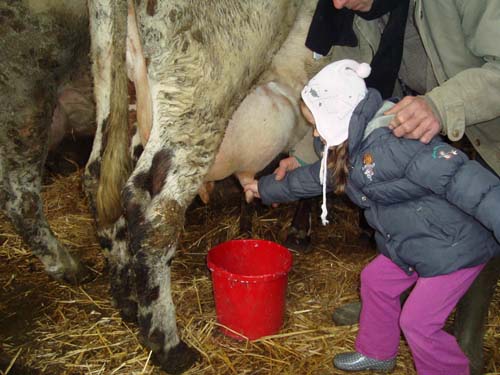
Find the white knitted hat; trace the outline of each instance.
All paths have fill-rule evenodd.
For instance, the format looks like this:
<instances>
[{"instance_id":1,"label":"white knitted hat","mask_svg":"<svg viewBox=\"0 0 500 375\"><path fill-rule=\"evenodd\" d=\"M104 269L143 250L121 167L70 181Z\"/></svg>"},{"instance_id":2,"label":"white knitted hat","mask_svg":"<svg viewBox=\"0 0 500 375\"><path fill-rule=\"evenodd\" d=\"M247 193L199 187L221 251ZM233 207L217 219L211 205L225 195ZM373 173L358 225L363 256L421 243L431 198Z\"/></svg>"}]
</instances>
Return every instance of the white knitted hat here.
<instances>
[{"instance_id":1,"label":"white knitted hat","mask_svg":"<svg viewBox=\"0 0 500 375\"><path fill-rule=\"evenodd\" d=\"M348 128L353 111L365 96L367 91L364 79L369 76L371 69L367 63L359 63L353 60L346 59L329 64L313 77L304 88L301 94L302 98L314 117L316 129L322 138L326 142L321 163L320 180L323 186L323 199L321 219L324 225L328 223L326 219L327 212L326 203L326 191L327 157L329 148L340 144L348 138Z\"/></svg>"}]
</instances>

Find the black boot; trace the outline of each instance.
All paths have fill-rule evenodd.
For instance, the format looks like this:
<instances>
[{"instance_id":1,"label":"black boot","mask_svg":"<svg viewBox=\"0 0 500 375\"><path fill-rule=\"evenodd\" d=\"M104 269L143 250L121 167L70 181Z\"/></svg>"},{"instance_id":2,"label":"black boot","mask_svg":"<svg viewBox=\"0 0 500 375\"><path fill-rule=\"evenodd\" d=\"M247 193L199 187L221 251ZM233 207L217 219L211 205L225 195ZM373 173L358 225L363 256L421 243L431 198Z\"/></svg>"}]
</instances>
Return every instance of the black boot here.
<instances>
[{"instance_id":1,"label":"black boot","mask_svg":"<svg viewBox=\"0 0 500 375\"><path fill-rule=\"evenodd\" d=\"M489 306L497 284L500 274L500 257L496 257L488 262L469 289L459 302L456 310L454 332L457 339L462 349L469 359L470 365L470 375L479 375L483 374L484 361L483 350L483 338L488 315Z\"/></svg>"}]
</instances>

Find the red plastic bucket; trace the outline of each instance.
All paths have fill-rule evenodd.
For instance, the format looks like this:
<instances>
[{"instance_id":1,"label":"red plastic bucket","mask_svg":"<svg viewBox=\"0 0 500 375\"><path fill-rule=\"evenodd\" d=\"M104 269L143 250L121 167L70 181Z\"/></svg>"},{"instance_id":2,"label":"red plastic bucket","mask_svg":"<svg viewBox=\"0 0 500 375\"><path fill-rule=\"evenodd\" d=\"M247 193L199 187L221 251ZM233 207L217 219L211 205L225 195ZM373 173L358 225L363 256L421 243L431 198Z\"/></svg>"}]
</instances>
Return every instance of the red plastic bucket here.
<instances>
[{"instance_id":1,"label":"red plastic bucket","mask_svg":"<svg viewBox=\"0 0 500 375\"><path fill-rule=\"evenodd\" d=\"M222 332L227 335L240 340L247 338L251 340L278 332L283 323L287 282L287 275L292 265L292 255L288 249L271 241L261 240L231 240L212 248L208 253L207 259L208 267L212 273L213 286L217 319L219 323L227 328L221 327Z\"/></svg>"}]
</instances>

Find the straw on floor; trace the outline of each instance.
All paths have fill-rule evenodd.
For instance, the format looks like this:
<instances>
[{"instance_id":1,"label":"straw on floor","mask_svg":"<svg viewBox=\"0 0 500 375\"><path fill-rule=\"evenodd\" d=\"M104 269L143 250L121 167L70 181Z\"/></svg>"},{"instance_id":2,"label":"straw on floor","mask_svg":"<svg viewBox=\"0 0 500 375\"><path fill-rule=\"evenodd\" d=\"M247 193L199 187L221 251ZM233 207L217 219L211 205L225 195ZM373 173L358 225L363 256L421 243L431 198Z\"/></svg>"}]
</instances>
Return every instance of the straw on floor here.
<instances>
[{"instance_id":1,"label":"straw on floor","mask_svg":"<svg viewBox=\"0 0 500 375\"><path fill-rule=\"evenodd\" d=\"M185 374L229 374L341 374L331 365L334 353L352 349L358 326L336 327L331 320L332 310L345 302L357 299L359 270L377 253L358 241L357 211L336 199L330 212L335 212L332 224L324 228L316 221L313 233L313 251L308 254L294 253L294 265L289 275L285 323L279 334L253 341L238 342L221 334L217 325L210 278L205 259L208 250L222 241L239 237L239 195L219 189L209 206L194 205L188 210L186 225L173 266L173 295L177 307L178 325L182 339L201 353L201 361ZM67 177L59 177L44 191L45 209L53 229L65 245L79 254L100 275L92 282L77 288L50 280L37 260L30 253L4 217L0 217L0 354L9 360L0 361L0 374L117 375L162 374L160 370L151 364L150 353L142 347L137 327L123 322L110 300L104 258L97 243L92 221L80 185L81 170ZM282 241L293 214L293 205L283 205L275 209L258 210L253 219L254 237ZM500 374L500 292L497 287L485 338L485 350L488 374ZM395 374L416 374L411 357L403 338Z\"/></svg>"}]
</instances>

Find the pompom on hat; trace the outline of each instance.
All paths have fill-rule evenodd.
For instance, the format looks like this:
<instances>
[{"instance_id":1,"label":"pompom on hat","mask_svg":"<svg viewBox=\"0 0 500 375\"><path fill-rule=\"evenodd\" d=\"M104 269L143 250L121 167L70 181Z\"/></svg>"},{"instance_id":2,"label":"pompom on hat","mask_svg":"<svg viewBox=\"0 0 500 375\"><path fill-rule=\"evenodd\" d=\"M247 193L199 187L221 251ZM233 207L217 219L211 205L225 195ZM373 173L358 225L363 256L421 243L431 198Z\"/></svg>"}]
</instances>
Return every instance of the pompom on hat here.
<instances>
[{"instance_id":1,"label":"pompom on hat","mask_svg":"<svg viewBox=\"0 0 500 375\"><path fill-rule=\"evenodd\" d=\"M301 92L302 99L314 117L316 129L326 144L324 150L321 163L320 180L323 186L323 198L321 219L324 225L328 223L326 219L327 212L326 203L326 185L328 149L333 146L337 146L347 140L350 120L355 108L366 96L367 90L364 78L368 77L371 71L370 65L365 63L359 63L353 60L345 59L330 64L325 67L311 79Z\"/></svg>"}]
</instances>

